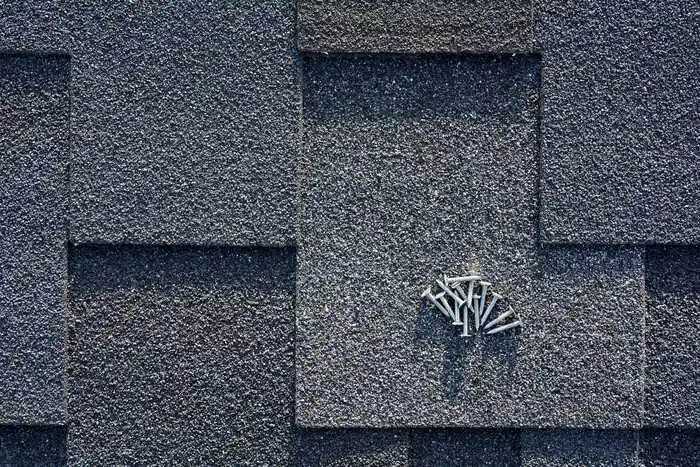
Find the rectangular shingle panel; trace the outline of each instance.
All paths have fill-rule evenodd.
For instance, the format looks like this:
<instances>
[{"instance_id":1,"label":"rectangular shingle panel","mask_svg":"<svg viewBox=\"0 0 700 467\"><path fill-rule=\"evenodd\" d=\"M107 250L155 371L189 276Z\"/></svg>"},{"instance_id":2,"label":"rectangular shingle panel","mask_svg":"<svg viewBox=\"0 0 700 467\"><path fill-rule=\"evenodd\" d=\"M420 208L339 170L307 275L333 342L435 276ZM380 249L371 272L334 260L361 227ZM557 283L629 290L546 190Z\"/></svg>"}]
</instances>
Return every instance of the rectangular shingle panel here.
<instances>
[{"instance_id":1,"label":"rectangular shingle panel","mask_svg":"<svg viewBox=\"0 0 700 467\"><path fill-rule=\"evenodd\" d=\"M27 2L9 1L4 7L9 15L1 20L0 48L56 46L72 55L71 106L71 239L77 243L164 243L280 246L294 243L294 197L293 176L300 105L296 51L294 0L251 0L243 2L195 2L180 0L146 7L139 3L94 0L58 5L50 2L36 9L20 5Z\"/></svg>"},{"instance_id":2,"label":"rectangular shingle panel","mask_svg":"<svg viewBox=\"0 0 700 467\"><path fill-rule=\"evenodd\" d=\"M72 310L69 401L73 418L69 431L68 455L72 465L169 463L174 464L285 465L293 452L294 253L287 249L266 249L119 247L97 247L78 247L72 256Z\"/></svg>"},{"instance_id":3,"label":"rectangular shingle panel","mask_svg":"<svg viewBox=\"0 0 700 467\"><path fill-rule=\"evenodd\" d=\"M67 282L66 242L67 232L66 228L69 107L68 83L70 66L68 57L0 54L0 219L0 372L0 423L21 424L64 423L65 419L63 364L65 356L65 298Z\"/></svg>"},{"instance_id":4,"label":"rectangular shingle panel","mask_svg":"<svg viewBox=\"0 0 700 467\"><path fill-rule=\"evenodd\" d=\"M432 429L424 431L417 431L414 436L415 465L428 467L487 466L515 467L519 466L520 436L516 430L475 430L453 429Z\"/></svg>"},{"instance_id":5,"label":"rectangular shingle panel","mask_svg":"<svg viewBox=\"0 0 700 467\"><path fill-rule=\"evenodd\" d=\"M389 430L385 431L358 429L332 429L310 430L301 429L298 433L298 444L296 465L300 467L328 467L367 466L408 467L413 465L412 460L411 440L409 431Z\"/></svg>"},{"instance_id":6,"label":"rectangular shingle panel","mask_svg":"<svg viewBox=\"0 0 700 467\"><path fill-rule=\"evenodd\" d=\"M594 465L624 467L623 466L635 467L639 465L638 434L633 430L535 430L523 430L521 437L521 465L527 467L548 466L556 466L581 467Z\"/></svg>"},{"instance_id":7,"label":"rectangular shingle panel","mask_svg":"<svg viewBox=\"0 0 700 467\"><path fill-rule=\"evenodd\" d=\"M0 426L0 466L44 466L57 467L66 465L66 428L54 426Z\"/></svg>"},{"instance_id":8,"label":"rectangular shingle panel","mask_svg":"<svg viewBox=\"0 0 700 467\"><path fill-rule=\"evenodd\" d=\"M297 422L311 426L573 426L618 427L637 426L641 418L644 291L643 250L634 248L538 248L536 219L538 61L531 57L309 57L305 61L303 148L300 169L297 335ZM443 316L421 303L420 292L443 273L460 274L470 267L478 269L508 298L525 323L523 331L465 341Z\"/></svg>"},{"instance_id":9,"label":"rectangular shingle panel","mask_svg":"<svg viewBox=\"0 0 700 467\"><path fill-rule=\"evenodd\" d=\"M658 427L700 428L700 369L697 364L700 359L700 248L696 247L649 248L647 255L647 277L648 307L646 319L646 331L645 424Z\"/></svg>"},{"instance_id":10,"label":"rectangular shingle panel","mask_svg":"<svg viewBox=\"0 0 700 467\"><path fill-rule=\"evenodd\" d=\"M530 0L482 0L466 2L453 0L416 0L397 2L385 0L376 1L358 0L301 0L298 4L299 30L299 47L306 51L349 52L527 52L533 49L533 28L532 5Z\"/></svg>"},{"instance_id":11,"label":"rectangular shingle panel","mask_svg":"<svg viewBox=\"0 0 700 467\"><path fill-rule=\"evenodd\" d=\"M695 244L700 242L700 170L698 162L700 147L700 127L697 122L697 97L700 92L700 62L694 58L700 48L700 6L699 2L642 0L608 1L544 0L538 9L537 35L542 51L542 144L541 217L542 237L545 242L615 244L648 243Z\"/></svg>"},{"instance_id":12,"label":"rectangular shingle panel","mask_svg":"<svg viewBox=\"0 0 700 467\"><path fill-rule=\"evenodd\" d=\"M642 430L640 434L640 449L641 465L648 467L658 467L695 466L700 465L700 432L696 430L671 430L651 428Z\"/></svg>"}]
</instances>

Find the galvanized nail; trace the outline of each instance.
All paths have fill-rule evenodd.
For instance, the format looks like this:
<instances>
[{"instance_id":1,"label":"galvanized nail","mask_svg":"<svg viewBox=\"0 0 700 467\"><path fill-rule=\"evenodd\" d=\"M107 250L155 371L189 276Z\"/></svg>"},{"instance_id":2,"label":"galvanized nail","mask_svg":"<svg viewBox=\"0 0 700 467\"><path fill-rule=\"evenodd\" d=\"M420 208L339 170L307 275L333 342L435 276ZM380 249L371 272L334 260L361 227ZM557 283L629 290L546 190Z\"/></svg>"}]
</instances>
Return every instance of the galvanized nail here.
<instances>
[{"instance_id":1,"label":"galvanized nail","mask_svg":"<svg viewBox=\"0 0 700 467\"><path fill-rule=\"evenodd\" d=\"M464 316L463 321L463 326L462 330L461 337L471 337L471 334L469 334L469 318L468 320L469 312L468 307L463 307Z\"/></svg>"},{"instance_id":2,"label":"galvanized nail","mask_svg":"<svg viewBox=\"0 0 700 467\"><path fill-rule=\"evenodd\" d=\"M451 277L453 278L445 277L447 283L453 284L454 283L461 283L473 281L478 281L482 279L482 277L478 275L467 275L469 276Z\"/></svg>"},{"instance_id":3,"label":"galvanized nail","mask_svg":"<svg viewBox=\"0 0 700 467\"><path fill-rule=\"evenodd\" d=\"M455 283L452 285L455 290L456 290L460 297L461 298L466 302L467 302L467 298L466 294L463 289L459 283Z\"/></svg>"},{"instance_id":4,"label":"galvanized nail","mask_svg":"<svg viewBox=\"0 0 700 467\"><path fill-rule=\"evenodd\" d=\"M484 329L488 329L499 323L503 321L514 313L513 309L509 305L509 309L508 311L503 313L493 320L488 323L484 326Z\"/></svg>"},{"instance_id":5,"label":"galvanized nail","mask_svg":"<svg viewBox=\"0 0 700 467\"><path fill-rule=\"evenodd\" d=\"M494 334L508 330L521 325L522 324L520 320L518 320L510 323L493 329L487 332L487 334Z\"/></svg>"},{"instance_id":6,"label":"galvanized nail","mask_svg":"<svg viewBox=\"0 0 700 467\"><path fill-rule=\"evenodd\" d=\"M483 327L483 325L490 314L491 312L498 300L503 298L501 295L495 292L492 292L492 299L487 308L485 312L481 318L481 323L480 323Z\"/></svg>"},{"instance_id":7,"label":"galvanized nail","mask_svg":"<svg viewBox=\"0 0 700 467\"><path fill-rule=\"evenodd\" d=\"M461 307L464 302L459 296L458 296L445 284L439 280L436 280L437 283L445 292L448 295Z\"/></svg>"},{"instance_id":8,"label":"galvanized nail","mask_svg":"<svg viewBox=\"0 0 700 467\"><path fill-rule=\"evenodd\" d=\"M431 294L430 286L421 294L421 298L426 298L439 310L448 318L453 318L451 314L439 303L437 297ZM439 296L445 295L444 294Z\"/></svg>"},{"instance_id":9,"label":"galvanized nail","mask_svg":"<svg viewBox=\"0 0 700 467\"><path fill-rule=\"evenodd\" d=\"M438 295L436 297L442 304L445 309L448 310L449 316L453 321L453 323L456 319L457 318L453 315L451 307L450 308L449 303L447 300L444 295L444 293Z\"/></svg>"}]
</instances>

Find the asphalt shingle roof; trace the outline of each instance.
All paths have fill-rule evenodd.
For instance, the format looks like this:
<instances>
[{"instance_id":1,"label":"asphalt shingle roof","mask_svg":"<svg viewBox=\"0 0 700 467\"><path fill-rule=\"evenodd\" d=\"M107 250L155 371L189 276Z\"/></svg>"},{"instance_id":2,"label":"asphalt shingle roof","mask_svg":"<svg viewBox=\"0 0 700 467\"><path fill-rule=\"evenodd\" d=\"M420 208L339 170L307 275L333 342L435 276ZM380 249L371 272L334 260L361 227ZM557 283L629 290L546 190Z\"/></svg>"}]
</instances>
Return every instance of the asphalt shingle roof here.
<instances>
[{"instance_id":1,"label":"asphalt shingle roof","mask_svg":"<svg viewBox=\"0 0 700 467\"><path fill-rule=\"evenodd\" d=\"M8 1L0 10L0 465L190 464L261 465L699 465L700 171L698 167L699 7L694 2L637 0L358 1L271 0L236 2ZM422 290L441 275L461 273L476 268L505 296L524 322L522 330L465 341L449 321L419 299Z\"/></svg>"}]
</instances>

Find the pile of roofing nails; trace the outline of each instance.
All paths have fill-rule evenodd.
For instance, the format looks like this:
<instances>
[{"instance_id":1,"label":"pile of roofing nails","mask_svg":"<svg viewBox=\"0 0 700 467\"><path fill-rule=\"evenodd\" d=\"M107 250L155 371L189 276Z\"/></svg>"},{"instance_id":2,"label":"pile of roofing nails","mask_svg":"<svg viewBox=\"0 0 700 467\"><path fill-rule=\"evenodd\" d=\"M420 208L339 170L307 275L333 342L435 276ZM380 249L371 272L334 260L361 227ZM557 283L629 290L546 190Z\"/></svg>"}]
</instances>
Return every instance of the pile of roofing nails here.
<instances>
[{"instance_id":1,"label":"pile of roofing nails","mask_svg":"<svg viewBox=\"0 0 700 467\"><path fill-rule=\"evenodd\" d=\"M492 312L499 301L504 302L504 297L491 289L491 283L484 281L481 275L470 272L468 276L456 277L443 276L443 280L436 280L439 290L438 294L433 294L430 285L420 296L427 299L455 325L462 326L462 337L471 337L475 333L481 330L487 334L497 334L521 326L521 322L510 305L508 305L508 310L496 316Z\"/></svg>"}]
</instances>

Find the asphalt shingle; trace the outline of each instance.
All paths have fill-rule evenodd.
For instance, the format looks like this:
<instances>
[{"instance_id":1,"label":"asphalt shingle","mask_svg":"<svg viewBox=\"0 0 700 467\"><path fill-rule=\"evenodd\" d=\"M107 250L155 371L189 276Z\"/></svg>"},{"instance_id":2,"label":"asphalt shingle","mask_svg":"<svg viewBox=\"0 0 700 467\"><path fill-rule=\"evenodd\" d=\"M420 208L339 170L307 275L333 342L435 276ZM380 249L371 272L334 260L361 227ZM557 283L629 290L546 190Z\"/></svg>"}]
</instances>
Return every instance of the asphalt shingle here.
<instances>
[{"instance_id":1,"label":"asphalt shingle","mask_svg":"<svg viewBox=\"0 0 700 467\"><path fill-rule=\"evenodd\" d=\"M695 467L700 465L700 432L696 430L676 430L646 429L641 431L640 438L640 449L641 465L651 467Z\"/></svg>"},{"instance_id":2,"label":"asphalt shingle","mask_svg":"<svg viewBox=\"0 0 700 467\"><path fill-rule=\"evenodd\" d=\"M61 6L51 2L35 10L15 1L7 2L0 32L0 48L40 47L67 50L72 54L71 107L71 178L72 210L71 239L77 242L220 244L233 245L286 245L294 242L294 166L300 105L293 0L254 0L231 3L178 1L158 4L90 0Z\"/></svg>"},{"instance_id":3,"label":"asphalt shingle","mask_svg":"<svg viewBox=\"0 0 700 467\"><path fill-rule=\"evenodd\" d=\"M537 248L536 205L536 129L538 61L529 57L311 57L305 60L303 143L300 170L297 331L297 421L308 426L510 426L517 425L621 427L637 426L641 418L644 291L644 269L642 249ZM455 327L435 311L421 308L420 292L443 273L462 273L469 265L479 270L507 297L526 323L523 332L464 341Z\"/></svg>"},{"instance_id":4,"label":"asphalt shingle","mask_svg":"<svg viewBox=\"0 0 700 467\"><path fill-rule=\"evenodd\" d=\"M645 422L649 426L700 428L700 369L697 364L700 359L700 323L697 316L700 311L700 247L673 247L669 248L649 248L647 255L647 273L648 309L646 319L646 337Z\"/></svg>"},{"instance_id":5,"label":"asphalt shingle","mask_svg":"<svg viewBox=\"0 0 700 467\"><path fill-rule=\"evenodd\" d=\"M521 436L521 465L527 467L545 466L549 467L553 466L582 467L595 465L600 466L639 466L638 436L635 431L625 430L524 430Z\"/></svg>"},{"instance_id":6,"label":"asphalt shingle","mask_svg":"<svg viewBox=\"0 0 700 467\"><path fill-rule=\"evenodd\" d=\"M299 47L306 51L357 52L406 52L410 53L433 52L527 52L532 50L534 43L532 4L531 0L481 0L466 2L455 0L414 0L398 2L387 0L372 1L362 0L349 1L341 0L300 0L298 5L299 27Z\"/></svg>"},{"instance_id":7,"label":"asphalt shingle","mask_svg":"<svg viewBox=\"0 0 700 467\"><path fill-rule=\"evenodd\" d=\"M414 465L429 467L488 466L507 467L519 465L520 436L516 430L477 430L431 429L424 432L420 431L415 434L414 449L416 461Z\"/></svg>"},{"instance_id":8,"label":"asphalt shingle","mask_svg":"<svg viewBox=\"0 0 700 467\"><path fill-rule=\"evenodd\" d=\"M542 0L540 4L536 33L542 49L542 143L541 224L543 241L560 243L659 243L700 244L700 177L697 167L697 158L700 151L697 98L700 93L700 61L695 59L700 46L700 3L681 0L632 0L616 1Z\"/></svg>"},{"instance_id":9,"label":"asphalt shingle","mask_svg":"<svg viewBox=\"0 0 700 467\"><path fill-rule=\"evenodd\" d=\"M0 332L0 423L21 424L62 423L65 419L64 377L63 364L65 357L65 297L67 285L66 238L67 185L69 101L68 93L69 61L65 56L27 56L0 54L0 195Z\"/></svg>"},{"instance_id":10,"label":"asphalt shingle","mask_svg":"<svg viewBox=\"0 0 700 467\"><path fill-rule=\"evenodd\" d=\"M172 463L177 464L216 463L242 465L284 465L293 455L294 256L292 250L260 249L119 247L78 247L72 255L72 309L69 399L73 421L69 428L68 454L71 465Z\"/></svg>"},{"instance_id":11,"label":"asphalt shingle","mask_svg":"<svg viewBox=\"0 0 700 467\"><path fill-rule=\"evenodd\" d=\"M28 426L0 426L0 466L35 466L56 467L66 465L66 427Z\"/></svg>"},{"instance_id":12,"label":"asphalt shingle","mask_svg":"<svg viewBox=\"0 0 700 467\"><path fill-rule=\"evenodd\" d=\"M297 465L306 467L319 466L327 467L370 466L405 467L411 466L411 444L408 432L391 430L385 431L339 429L328 429L326 430L300 430L297 456Z\"/></svg>"}]
</instances>

